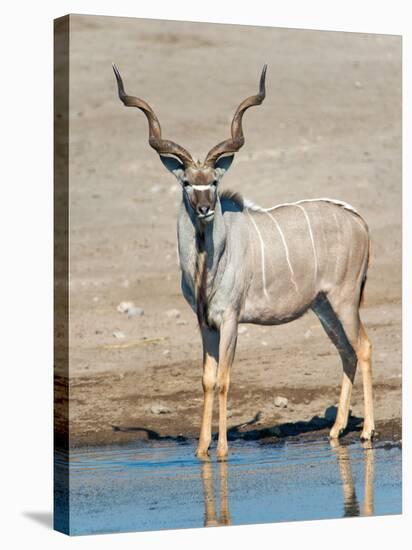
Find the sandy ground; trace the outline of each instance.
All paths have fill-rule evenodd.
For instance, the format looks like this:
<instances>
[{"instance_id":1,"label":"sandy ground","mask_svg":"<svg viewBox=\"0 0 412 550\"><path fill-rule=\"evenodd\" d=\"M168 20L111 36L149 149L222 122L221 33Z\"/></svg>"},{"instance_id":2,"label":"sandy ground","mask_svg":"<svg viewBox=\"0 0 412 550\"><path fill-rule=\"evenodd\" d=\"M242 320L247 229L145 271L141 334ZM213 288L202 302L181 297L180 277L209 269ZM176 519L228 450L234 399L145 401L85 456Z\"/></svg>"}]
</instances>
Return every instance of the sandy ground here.
<instances>
[{"instance_id":1,"label":"sandy ground","mask_svg":"<svg viewBox=\"0 0 412 550\"><path fill-rule=\"evenodd\" d=\"M202 398L200 340L194 315L181 295L176 250L176 217L181 191L149 145L146 119L139 111L123 108L117 97L111 62L118 64L129 92L144 98L155 108L165 134L201 158L217 142L229 136L229 123L239 101L256 90L262 63L269 63L265 104L246 113L244 125L246 142L225 178L222 189L232 188L262 206L302 199L328 196L346 201L356 207L369 223L374 248L362 315L374 347L375 404L378 430L390 425L399 433L401 406L401 45L400 37L96 17L74 16L71 21L70 118L70 421L71 445L102 443L171 436L195 436L199 427ZM312 312L297 321L280 327L249 326L240 336L229 398L231 434L278 435L324 429L330 420L330 406L337 403L342 372L338 356ZM364 415L360 372L354 386L351 426L357 431ZM131 319L115 309L124 300L132 300L146 313ZM275 408L274 399L278 394L289 399L288 408ZM171 412L153 415L151 407L160 403ZM180 316L172 319L165 312L178 308ZM125 338L115 339L114 331L123 331Z\"/></svg>"}]
</instances>

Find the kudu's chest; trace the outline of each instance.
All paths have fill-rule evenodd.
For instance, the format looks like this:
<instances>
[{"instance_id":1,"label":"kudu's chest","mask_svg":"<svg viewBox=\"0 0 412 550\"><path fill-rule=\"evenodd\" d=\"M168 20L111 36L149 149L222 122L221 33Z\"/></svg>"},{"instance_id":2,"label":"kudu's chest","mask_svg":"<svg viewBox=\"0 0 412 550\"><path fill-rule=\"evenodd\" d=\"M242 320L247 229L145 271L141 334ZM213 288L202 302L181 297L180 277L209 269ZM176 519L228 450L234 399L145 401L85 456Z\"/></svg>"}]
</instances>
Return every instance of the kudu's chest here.
<instances>
[{"instance_id":1,"label":"kudu's chest","mask_svg":"<svg viewBox=\"0 0 412 550\"><path fill-rule=\"evenodd\" d=\"M223 262L214 269L210 269L213 261L204 250L196 253L194 262L190 267L186 266L182 266L182 291L185 298L196 314L201 325L205 325L213 327L219 327L223 319L225 313L231 306L233 291L233 279L232 281L230 275L223 267Z\"/></svg>"}]
</instances>

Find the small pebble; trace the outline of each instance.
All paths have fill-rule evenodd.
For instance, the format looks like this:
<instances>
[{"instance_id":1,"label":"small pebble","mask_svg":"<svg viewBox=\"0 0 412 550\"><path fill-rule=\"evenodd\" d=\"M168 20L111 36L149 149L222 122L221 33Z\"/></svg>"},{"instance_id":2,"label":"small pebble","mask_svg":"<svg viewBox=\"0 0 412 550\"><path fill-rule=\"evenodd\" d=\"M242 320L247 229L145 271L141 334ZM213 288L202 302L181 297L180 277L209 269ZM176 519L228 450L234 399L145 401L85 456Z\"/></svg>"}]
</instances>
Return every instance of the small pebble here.
<instances>
[{"instance_id":1,"label":"small pebble","mask_svg":"<svg viewBox=\"0 0 412 550\"><path fill-rule=\"evenodd\" d=\"M171 353L169 349L167 349L163 351L162 354L164 356L170 356Z\"/></svg>"},{"instance_id":2,"label":"small pebble","mask_svg":"<svg viewBox=\"0 0 412 550\"><path fill-rule=\"evenodd\" d=\"M306 340L310 338L312 335L312 331L309 329L305 332L304 337Z\"/></svg>"},{"instance_id":3,"label":"small pebble","mask_svg":"<svg viewBox=\"0 0 412 550\"><path fill-rule=\"evenodd\" d=\"M188 321L187 321L183 319L180 319L177 321L177 325L188 325Z\"/></svg>"},{"instance_id":4,"label":"small pebble","mask_svg":"<svg viewBox=\"0 0 412 550\"><path fill-rule=\"evenodd\" d=\"M134 302L130 301L122 301L117 307L117 311L121 313L126 313L129 309L134 307L135 306Z\"/></svg>"},{"instance_id":5,"label":"small pebble","mask_svg":"<svg viewBox=\"0 0 412 550\"><path fill-rule=\"evenodd\" d=\"M160 404L156 404L151 406L150 410L152 414L157 414L155 415L162 414L167 414L171 412L171 409L164 405Z\"/></svg>"},{"instance_id":6,"label":"small pebble","mask_svg":"<svg viewBox=\"0 0 412 550\"><path fill-rule=\"evenodd\" d=\"M181 316L181 312L177 309L171 309L166 311L166 315L167 317L173 319L171 318L177 319Z\"/></svg>"},{"instance_id":7,"label":"small pebble","mask_svg":"<svg viewBox=\"0 0 412 550\"><path fill-rule=\"evenodd\" d=\"M247 327L243 325L242 325L238 327L238 334L245 334L247 331Z\"/></svg>"},{"instance_id":8,"label":"small pebble","mask_svg":"<svg viewBox=\"0 0 412 550\"><path fill-rule=\"evenodd\" d=\"M282 408L286 408L288 404L288 399L284 397L280 396L277 396L274 400L274 405L277 407Z\"/></svg>"},{"instance_id":9,"label":"small pebble","mask_svg":"<svg viewBox=\"0 0 412 550\"><path fill-rule=\"evenodd\" d=\"M134 306L130 308L127 311L128 318L144 316L144 311L143 309L139 307Z\"/></svg>"},{"instance_id":10,"label":"small pebble","mask_svg":"<svg viewBox=\"0 0 412 550\"><path fill-rule=\"evenodd\" d=\"M118 339L123 339L125 338L125 334L123 332L119 331L114 331L113 333L113 337L117 338Z\"/></svg>"},{"instance_id":11,"label":"small pebble","mask_svg":"<svg viewBox=\"0 0 412 550\"><path fill-rule=\"evenodd\" d=\"M268 346L268 343L266 341L262 340L261 343L262 346Z\"/></svg>"}]
</instances>

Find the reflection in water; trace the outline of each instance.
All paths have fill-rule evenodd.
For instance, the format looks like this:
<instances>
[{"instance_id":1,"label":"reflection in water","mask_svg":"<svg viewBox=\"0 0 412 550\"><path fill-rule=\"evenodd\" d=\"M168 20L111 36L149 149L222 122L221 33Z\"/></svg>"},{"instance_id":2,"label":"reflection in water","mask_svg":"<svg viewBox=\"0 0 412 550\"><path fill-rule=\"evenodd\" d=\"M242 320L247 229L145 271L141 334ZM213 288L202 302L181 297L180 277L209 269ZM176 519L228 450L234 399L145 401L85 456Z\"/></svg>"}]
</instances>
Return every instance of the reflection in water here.
<instances>
[{"instance_id":1,"label":"reflection in water","mask_svg":"<svg viewBox=\"0 0 412 550\"><path fill-rule=\"evenodd\" d=\"M228 463L225 461L219 462L218 466L219 474L220 511L220 515L219 520L217 515L214 491L214 485L213 466L212 462L207 461L202 464L201 471L203 486L205 509L204 526L211 526L230 525L230 519L228 497Z\"/></svg>"},{"instance_id":2,"label":"reflection in water","mask_svg":"<svg viewBox=\"0 0 412 550\"><path fill-rule=\"evenodd\" d=\"M357 496L352 471L350 453L350 447L341 444L337 441L332 440L330 444L338 463L343 495L343 517L364 516L370 516L374 514L374 450L370 442L363 443L364 479L364 497L363 506L361 506ZM204 526L219 526L231 524L229 507L228 472L231 463L226 461L215 463L208 461L201 464L201 475L203 487L204 505ZM214 468L217 468L219 479L219 486L217 494L220 498L219 503L219 515L216 506L214 475Z\"/></svg>"},{"instance_id":3,"label":"reflection in water","mask_svg":"<svg viewBox=\"0 0 412 550\"><path fill-rule=\"evenodd\" d=\"M363 508L361 510L356 493L351 467L349 450L347 446L340 445L338 441L331 440L331 446L336 454L338 462L342 484L344 503L344 517L357 516L361 515L366 516L374 515L374 450L370 442L366 442L362 444L364 452L364 497Z\"/></svg>"},{"instance_id":4,"label":"reflection in water","mask_svg":"<svg viewBox=\"0 0 412 550\"><path fill-rule=\"evenodd\" d=\"M370 442L363 443L365 454L365 493L363 511L363 515L370 516L374 514L374 450Z\"/></svg>"},{"instance_id":5,"label":"reflection in water","mask_svg":"<svg viewBox=\"0 0 412 550\"><path fill-rule=\"evenodd\" d=\"M120 447L96 447L71 451L69 462L65 456L56 455L56 500L70 490L70 533L74 535L107 532L147 531L205 526L258 524L285 521L330 519L351 515L377 515L402 513L402 456L398 445L361 446L358 442L341 446L322 439L313 441L283 441L276 445L244 442L234 443L231 455L226 462L213 461L201 463L194 457L194 444L177 445L172 442L150 443ZM61 483L68 479L67 466L70 474L70 487Z\"/></svg>"}]
</instances>

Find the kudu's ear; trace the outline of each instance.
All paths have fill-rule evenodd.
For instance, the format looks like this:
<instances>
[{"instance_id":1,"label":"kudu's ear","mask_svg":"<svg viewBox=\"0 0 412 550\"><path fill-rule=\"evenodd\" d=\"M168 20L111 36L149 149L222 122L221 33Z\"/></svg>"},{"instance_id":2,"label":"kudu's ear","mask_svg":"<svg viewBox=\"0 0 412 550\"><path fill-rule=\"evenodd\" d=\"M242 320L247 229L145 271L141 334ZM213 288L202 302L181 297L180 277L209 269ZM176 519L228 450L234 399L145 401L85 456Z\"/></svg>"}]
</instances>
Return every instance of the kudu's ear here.
<instances>
[{"instance_id":1,"label":"kudu's ear","mask_svg":"<svg viewBox=\"0 0 412 550\"><path fill-rule=\"evenodd\" d=\"M183 174L185 169L184 164L174 157L163 155L159 155L163 165L179 179Z\"/></svg>"},{"instance_id":2,"label":"kudu's ear","mask_svg":"<svg viewBox=\"0 0 412 550\"><path fill-rule=\"evenodd\" d=\"M234 154L230 154L232 155L228 155L220 157L215 163L215 170L217 170L219 174L219 177L222 177L225 173L230 167L232 163L234 158Z\"/></svg>"}]
</instances>

